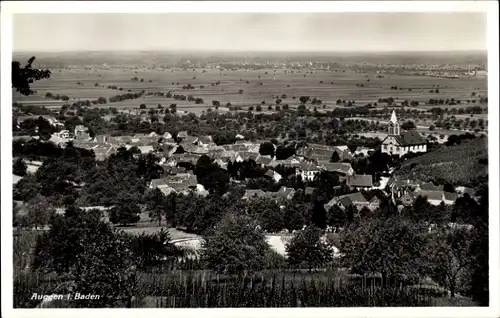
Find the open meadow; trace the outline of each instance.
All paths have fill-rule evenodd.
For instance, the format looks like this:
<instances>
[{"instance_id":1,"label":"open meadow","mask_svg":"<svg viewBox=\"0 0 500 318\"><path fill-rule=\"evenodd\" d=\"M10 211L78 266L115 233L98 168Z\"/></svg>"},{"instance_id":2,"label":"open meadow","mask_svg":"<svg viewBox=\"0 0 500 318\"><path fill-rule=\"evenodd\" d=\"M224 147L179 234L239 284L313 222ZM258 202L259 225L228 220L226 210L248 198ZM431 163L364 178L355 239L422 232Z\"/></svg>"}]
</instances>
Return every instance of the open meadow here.
<instances>
[{"instance_id":1,"label":"open meadow","mask_svg":"<svg viewBox=\"0 0 500 318\"><path fill-rule=\"evenodd\" d=\"M95 100L100 97L108 98L129 92L136 93L142 91L153 93L157 92L189 95L203 99L204 104L197 104L193 101L182 101L162 96L143 96L139 98L98 105L93 107L114 107L118 109L137 108L144 103L149 108L155 108L160 104L167 106L175 102L178 109L198 114L212 106L212 101L217 99L222 107L228 103L244 108L260 104L264 101L268 105L274 105L277 97L281 98L281 104L288 104L292 107L298 105L300 96L316 97L329 109L334 107L338 99L354 101L356 106L376 102L381 98L393 97L396 101L409 100L419 101L421 110L431 106L425 106L425 102L431 99L477 99L477 106L481 96L487 97L487 77L474 77L454 79L412 75L383 74L381 78L374 72L369 73L345 70L296 70L284 69L240 70L202 69L116 68L80 68L76 69L52 70L52 78L32 84L37 94L30 96L22 96L18 93L14 93L14 101L28 105L59 106L76 101ZM69 96L69 102L44 98L47 92ZM428 91L439 88L439 93L432 93ZM195 89L182 89L189 84ZM107 88L116 85L116 89ZM476 97L470 97L473 91Z\"/></svg>"}]
</instances>

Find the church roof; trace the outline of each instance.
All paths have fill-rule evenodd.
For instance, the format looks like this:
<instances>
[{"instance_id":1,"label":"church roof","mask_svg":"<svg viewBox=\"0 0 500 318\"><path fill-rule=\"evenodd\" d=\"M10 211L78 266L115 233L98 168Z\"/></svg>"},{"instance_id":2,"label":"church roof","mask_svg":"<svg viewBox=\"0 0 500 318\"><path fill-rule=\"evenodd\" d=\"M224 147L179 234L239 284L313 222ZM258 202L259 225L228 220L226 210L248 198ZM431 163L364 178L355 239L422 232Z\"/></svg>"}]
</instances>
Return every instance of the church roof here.
<instances>
[{"instance_id":1,"label":"church roof","mask_svg":"<svg viewBox=\"0 0 500 318\"><path fill-rule=\"evenodd\" d=\"M415 145L425 144L426 142L417 131L412 130L410 131L406 131L401 133L401 135L397 137L399 143L404 146Z\"/></svg>"}]
</instances>

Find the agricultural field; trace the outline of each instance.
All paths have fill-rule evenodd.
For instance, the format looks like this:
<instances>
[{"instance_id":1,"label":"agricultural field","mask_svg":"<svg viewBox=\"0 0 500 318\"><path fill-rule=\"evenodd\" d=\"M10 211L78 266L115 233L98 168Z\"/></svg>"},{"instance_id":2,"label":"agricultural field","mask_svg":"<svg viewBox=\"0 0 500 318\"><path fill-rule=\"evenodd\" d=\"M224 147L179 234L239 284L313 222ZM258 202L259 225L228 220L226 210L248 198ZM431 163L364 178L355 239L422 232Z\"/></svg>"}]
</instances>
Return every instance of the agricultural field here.
<instances>
[{"instance_id":1,"label":"agricultural field","mask_svg":"<svg viewBox=\"0 0 500 318\"><path fill-rule=\"evenodd\" d=\"M471 93L475 92L477 100L482 96L487 96L487 79L483 77L472 77L464 79L452 79L422 76L385 74L379 79L376 73L364 73L352 71L302 70L273 69L251 70L187 69L151 69L139 68L89 69L81 68L77 69L52 70L52 75L50 79L34 83L33 87L38 93L34 95L26 97L14 92L13 101L25 104L37 104L47 106L61 106L64 101L45 99L47 91L53 94L66 95L70 98L69 103L80 100L94 100L100 97L108 98L115 95L131 92L166 92L171 91L177 94L192 95L203 99L205 104L197 104L193 102L176 100L158 96L145 96L135 99L95 106L96 107L137 108L143 103L149 108L156 108L158 104L167 105L175 103L178 109L198 113L212 106L212 100L218 100L222 106L228 103L242 107L255 106L263 101L268 105L274 103L278 95L282 100L281 104L288 104L292 107L299 104L298 97L303 96L310 96L321 100L329 110L334 107L337 99L355 101L356 106L376 102L380 98L393 97L396 101L415 100L420 102L420 109L428 108L423 104L430 99L471 99ZM439 93L429 93L429 90L439 87ZM193 85L194 89L182 89L187 84ZM108 86L116 86L122 90L107 89ZM397 85L397 91L390 88ZM132 77L137 77L138 81L133 81Z\"/></svg>"}]
</instances>

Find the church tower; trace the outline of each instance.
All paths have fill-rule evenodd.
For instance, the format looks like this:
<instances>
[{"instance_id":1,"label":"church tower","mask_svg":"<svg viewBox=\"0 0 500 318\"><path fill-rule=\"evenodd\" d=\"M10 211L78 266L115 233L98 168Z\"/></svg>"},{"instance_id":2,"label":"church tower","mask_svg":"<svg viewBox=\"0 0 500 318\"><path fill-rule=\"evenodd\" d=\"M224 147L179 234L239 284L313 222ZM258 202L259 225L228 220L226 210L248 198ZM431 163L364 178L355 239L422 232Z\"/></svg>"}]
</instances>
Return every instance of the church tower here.
<instances>
[{"instance_id":1,"label":"church tower","mask_svg":"<svg viewBox=\"0 0 500 318\"><path fill-rule=\"evenodd\" d=\"M388 135L392 136L396 136L400 135L400 128L396 115L395 110L393 110L390 121L388 125Z\"/></svg>"}]
</instances>

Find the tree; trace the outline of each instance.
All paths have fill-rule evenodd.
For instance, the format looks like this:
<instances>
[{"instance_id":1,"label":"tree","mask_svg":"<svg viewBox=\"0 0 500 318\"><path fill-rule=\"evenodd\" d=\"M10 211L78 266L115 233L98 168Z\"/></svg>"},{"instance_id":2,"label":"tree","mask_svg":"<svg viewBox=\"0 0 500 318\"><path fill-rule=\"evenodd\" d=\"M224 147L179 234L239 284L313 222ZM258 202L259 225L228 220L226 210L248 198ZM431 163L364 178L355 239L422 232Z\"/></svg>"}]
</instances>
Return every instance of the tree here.
<instances>
[{"instance_id":1,"label":"tree","mask_svg":"<svg viewBox=\"0 0 500 318\"><path fill-rule=\"evenodd\" d=\"M18 176L26 176L27 166L26 164L22 158L19 158L14 162L13 167L13 174L17 175Z\"/></svg>"},{"instance_id":2,"label":"tree","mask_svg":"<svg viewBox=\"0 0 500 318\"><path fill-rule=\"evenodd\" d=\"M275 153L275 149L273 144L270 142L264 142L260 144L259 151L260 155L264 155L262 156L268 155L272 157L274 157Z\"/></svg>"},{"instance_id":3,"label":"tree","mask_svg":"<svg viewBox=\"0 0 500 318\"><path fill-rule=\"evenodd\" d=\"M469 194L465 193L464 195L458 198L454 203L452 208L451 221L454 222L469 224L474 224L477 220L474 219L477 217L477 212L480 207L478 203L472 198L471 198Z\"/></svg>"},{"instance_id":4,"label":"tree","mask_svg":"<svg viewBox=\"0 0 500 318\"><path fill-rule=\"evenodd\" d=\"M387 284L387 278L397 276L415 277L425 269L421 267L427 241L424 235L415 224L405 219L397 217L382 219L372 218L365 220L361 220L360 224L347 228L341 242L341 250L346 252L342 260L345 264L354 273L360 274L381 273L383 284Z\"/></svg>"},{"instance_id":5,"label":"tree","mask_svg":"<svg viewBox=\"0 0 500 318\"><path fill-rule=\"evenodd\" d=\"M110 221L115 224L125 225L132 223L137 223L140 219L139 215L141 211L139 206L134 203L122 203L113 207L110 211Z\"/></svg>"},{"instance_id":6,"label":"tree","mask_svg":"<svg viewBox=\"0 0 500 318\"><path fill-rule=\"evenodd\" d=\"M44 271L67 275L69 283L60 286L58 292L65 294L77 291L81 294L88 294L101 295L100 299L72 301L68 302L68 306L85 308L92 307L100 308L107 307L131 307L130 301L132 296L137 293L134 289L135 283L135 268L134 259L128 241L123 234L114 232L109 225L99 221L97 215L92 210L84 212L78 209L68 208L64 217L54 218L51 223L50 230L40 236L37 240L35 251L35 260L34 265Z\"/></svg>"},{"instance_id":7,"label":"tree","mask_svg":"<svg viewBox=\"0 0 500 318\"><path fill-rule=\"evenodd\" d=\"M307 268L311 272L313 268L319 268L324 266L333 260L332 245L327 241L321 239L322 232L320 229L313 227L309 227L304 230L298 232L285 247L289 264L297 268Z\"/></svg>"},{"instance_id":8,"label":"tree","mask_svg":"<svg viewBox=\"0 0 500 318\"><path fill-rule=\"evenodd\" d=\"M331 157L330 162L338 162L340 161L340 157L337 152L338 151L334 151Z\"/></svg>"},{"instance_id":9,"label":"tree","mask_svg":"<svg viewBox=\"0 0 500 318\"><path fill-rule=\"evenodd\" d=\"M48 223L51 217L55 214L55 210L49 205L47 201L44 197L38 195L32 199L28 203L28 209L27 207L28 212L27 216L29 225L34 226L35 229L42 228Z\"/></svg>"},{"instance_id":10,"label":"tree","mask_svg":"<svg viewBox=\"0 0 500 318\"><path fill-rule=\"evenodd\" d=\"M161 221L165 214L166 202L165 197L161 191L156 187L153 191L149 191L146 195L146 201L149 212L149 217L158 221L158 226L162 227L161 226Z\"/></svg>"},{"instance_id":11,"label":"tree","mask_svg":"<svg viewBox=\"0 0 500 318\"><path fill-rule=\"evenodd\" d=\"M238 92L238 94L243 94L244 90L243 92L243 89L239 89Z\"/></svg>"},{"instance_id":12,"label":"tree","mask_svg":"<svg viewBox=\"0 0 500 318\"><path fill-rule=\"evenodd\" d=\"M202 256L208 267L210 269L222 274L235 274L244 275L262 269L265 264L265 257L270 248L266 241L263 233L258 228L256 222L242 215L234 215L228 214L221 220L206 238L203 244L204 250Z\"/></svg>"},{"instance_id":13,"label":"tree","mask_svg":"<svg viewBox=\"0 0 500 318\"><path fill-rule=\"evenodd\" d=\"M147 108L146 104L140 104L140 109L146 109Z\"/></svg>"},{"instance_id":14,"label":"tree","mask_svg":"<svg viewBox=\"0 0 500 318\"><path fill-rule=\"evenodd\" d=\"M20 180L14 185L13 190L13 196L14 200L27 201L36 196L40 191L40 185L37 181L34 176L26 176Z\"/></svg>"},{"instance_id":15,"label":"tree","mask_svg":"<svg viewBox=\"0 0 500 318\"><path fill-rule=\"evenodd\" d=\"M28 62L23 68L19 61L12 61L12 88L14 88L23 95L31 95L35 93L30 86L33 82L38 81L42 79L48 79L51 75L51 71L46 69L38 69L31 67L36 57L31 57Z\"/></svg>"},{"instance_id":16,"label":"tree","mask_svg":"<svg viewBox=\"0 0 500 318\"><path fill-rule=\"evenodd\" d=\"M142 233L139 235L135 235L130 238L131 244L131 249L137 261L138 269L146 269L151 267L160 266L164 262L173 260L175 257L182 256L182 251L171 242L171 237L169 232L162 228L158 231L151 234Z\"/></svg>"},{"instance_id":17,"label":"tree","mask_svg":"<svg viewBox=\"0 0 500 318\"><path fill-rule=\"evenodd\" d=\"M342 227L346 225L347 219L346 211L335 204L328 212L328 225L336 227Z\"/></svg>"},{"instance_id":18,"label":"tree","mask_svg":"<svg viewBox=\"0 0 500 318\"><path fill-rule=\"evenodd\" d=\"M311 223L316 227L321 229L325 229L327 224L327 214L325 209L323 200L316 200L313 206L312 212L311 215Z\"/></svg>"},{"instance_id":19,"label":"tree","mask_svg":"<svg viewBox=\"0 0 500 318\"><path fill-rule=\"evenodd\" d=\"M267 232L274 233L281 231L284 227L284 215L283 211L278 203L274 200L266 198L257 198L250 200L247 205L247 209L254 219L258 220L263 230Z\"/></svg>"},{"instance_id":20,"label":"tree","mask_svg":"<svg viewBox=\"0 0 500 318\"><path fill-rule=\"evenodd\" d=\"M473 261L473 255L470 254L470 246L472 237L470 231L466 229L458 229L445 232L438 232L433 238L429 248L430 254L430 265L432 274L432 278L445 287L449 289L452 297L454 297L457 289L457 285L461 279L462 281L469 266Z\"/></svg>"},{"instance_id":21,"label":"tree","mask_svg":"<svg viewBox=\"0 0 500 318\"><path fill-rule=\"evenodd\" d=\"M204 155L199 158L195 168L194 172L198 179L198 182L203 185L206 189L212 193L217 193L221 195L225 193L227 189L229 181L229 173L225 170L221 168L215 163L214 164L207 155Z\"/></svg>"},{"instance_id":22,"label":"tree","mask_svg":"<svg viewBox=\"0 0 500 318\"><path fill-rule=\"evenodd\" d=\"M416 129L416 126L414 122L412 121L408 121L404 122L401 126L402 129L407 130L411 130Z\"/></svg>"}]
</instances>

